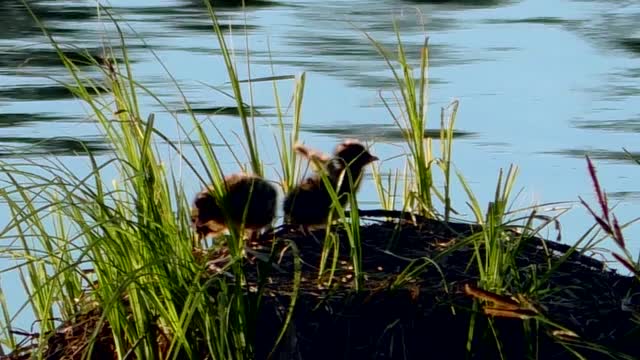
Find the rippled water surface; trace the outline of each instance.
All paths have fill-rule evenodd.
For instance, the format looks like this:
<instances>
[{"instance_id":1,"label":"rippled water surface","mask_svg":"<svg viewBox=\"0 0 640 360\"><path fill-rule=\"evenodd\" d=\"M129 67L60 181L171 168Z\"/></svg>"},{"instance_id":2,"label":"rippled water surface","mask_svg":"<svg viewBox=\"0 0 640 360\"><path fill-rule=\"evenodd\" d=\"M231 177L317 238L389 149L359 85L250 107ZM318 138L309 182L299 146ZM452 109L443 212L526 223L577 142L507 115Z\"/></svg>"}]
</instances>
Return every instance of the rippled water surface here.
<instances>
[{"instance_id":1,"label":"rippled water surface","mask_svg":"<svg viewBox=\"0 0 640 360\"><path fill-rule=\"evenodd\" d=\"M381 163L385 169L399 168L402 138L379 96L391 100L394 84L390 72L362 30L390 48L394 47L393 18L397 22L410 55L415 60L426 36L430 37L430 129L438 128L440 108L454 99L460 100L454 156L455 167L467 177L477 195L485 203L492 196L499 169L516 163L521 171L517 185L523 190L516 202L517 207L553 201L593 199L584 157L587 153L595 159L603 185L617 205L617 214L624 222L638 215L640 167L626 157L623 148L639 154L640 114L640 3L631 1L567 0L477 1L326 0L254 1L246 10L220 6L218 16L236 53L240 78L307 73L304 101L302 139L307 143L329 151L341 137L357 137L371 142L377 155L390 160ZM158 60L173 74L200 119L209 117L233 144L242 131L231 100L210 87L228 89L225 68L205 8L200 1L139 1L112 1L109 8L125 31L135 76L169 106L169 112L148 96L141 98L145 113L155 112L157 126L179 140L187 136L177 131L172 112L189 128L180 94ZM70 79L33 18L14 0L0 0L0 154L5 160L24 156L56 156L73 166L81 163L83 148L73 137L97 153L109 150L87 110L57 81ZM117 46L114 28L103 13L99 15L94 1L29 1L35 12L72 56L82 50L99 56L105 43ZM272 132L276 123L272 83L256 83L253 96L261 142L267 162L274 163ZM570 243L593 223L584 210L578 206L562 219L564 240ZM377 196L371 183L366 183L360 196L365 206L374 207ZM279 82L280 97L287 100L293 87L291 80ZM454 204L465 213L465 194L456 187ZM633 249L640 249L636 239L640 232L633 227L626 232ZM233 158L226 156L225 167L234 170ZM195 180L187 184L194 193L200 186ZM99 77L98 73L86 67L87 75Z\"/></svg>"}]
</instances>

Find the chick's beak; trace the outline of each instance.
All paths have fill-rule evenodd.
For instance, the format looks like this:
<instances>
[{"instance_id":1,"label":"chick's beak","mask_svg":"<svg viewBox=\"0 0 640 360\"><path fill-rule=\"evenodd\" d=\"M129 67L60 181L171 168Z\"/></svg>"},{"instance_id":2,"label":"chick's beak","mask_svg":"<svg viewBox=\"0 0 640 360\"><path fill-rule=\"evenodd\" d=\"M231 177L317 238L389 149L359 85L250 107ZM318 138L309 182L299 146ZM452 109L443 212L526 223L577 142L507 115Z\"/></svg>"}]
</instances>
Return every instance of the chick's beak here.
<instances>
[{"instance_id":1,"label":"chick's beak","mask_svg":"<svg viewBox=\"0 0 640 360\"><path fill-rule=\"evenodd\" d=\"M380 159L377 156L371 155L370 154L369 161L370 162L378 161Z\"/></svg>"}]
</instances>

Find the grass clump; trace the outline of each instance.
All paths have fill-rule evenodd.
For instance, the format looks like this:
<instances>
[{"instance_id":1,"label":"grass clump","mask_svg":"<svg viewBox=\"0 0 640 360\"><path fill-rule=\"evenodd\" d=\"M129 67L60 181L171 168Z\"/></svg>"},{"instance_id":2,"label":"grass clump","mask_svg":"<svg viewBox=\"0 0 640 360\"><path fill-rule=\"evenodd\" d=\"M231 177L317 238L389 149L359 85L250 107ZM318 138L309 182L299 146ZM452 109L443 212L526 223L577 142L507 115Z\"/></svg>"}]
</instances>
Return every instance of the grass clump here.
<instances>
[{"instance_id":1,"label":"grass clump","mask_svg":"<svg viewBox=\"0 0 640 360\"><path fill-rule=\"evenodd\" d=\"M89 309L96 308L100 315L86 347L78 350L82 355L96 353L93 347L106 327L111 338L110 352L117 358L201 358L207 354L220 358L251 358L250 331L247 318L252 306L243 289L244 280L242 267L243 247L239 228L231 228L225 244L230 251L231 260L226 266L234 273L234 281L229 283L221 276L202 279L208 270L193 247L190 211L191 195L184 194L182 181L160 160L157 143L170 139L155 128L153 113L145 117L140 112L138 96L147 89L137 83L131 69L125 43L121 37L123 63L116 62L113 55L103 64L89 58L103 73L106 85L84 82L82 70L62 52L55 40L49 38L76 84L66 84L90 109L113 149L112 157L104 160L89 155L89 173L81 176L61 163L40 164L28 161L16 164L2 163L2 176L6 180L2 195L14 218L2 232L2 237L16 242L3 256L17 259L30 307L40 325L39 353L44 355L48 338L57 332L56 318L69 320ZM205 146L200 159L209 171L199 181L214 184L213 191L218 198L223 197L222 175L216 154ZM106 86L112 98L91 96L90 87ZM201 126L193 119L201 143L210 143ZM6 343L14 344L19 341L9 333ZM254 171L261 172L257 158L253 157ZM117 175L109 187L108 173ZM252 133L246 132L247 143L252 144ZM178 151L177 144L169 142Z\"/></svg>"}]
</instances>

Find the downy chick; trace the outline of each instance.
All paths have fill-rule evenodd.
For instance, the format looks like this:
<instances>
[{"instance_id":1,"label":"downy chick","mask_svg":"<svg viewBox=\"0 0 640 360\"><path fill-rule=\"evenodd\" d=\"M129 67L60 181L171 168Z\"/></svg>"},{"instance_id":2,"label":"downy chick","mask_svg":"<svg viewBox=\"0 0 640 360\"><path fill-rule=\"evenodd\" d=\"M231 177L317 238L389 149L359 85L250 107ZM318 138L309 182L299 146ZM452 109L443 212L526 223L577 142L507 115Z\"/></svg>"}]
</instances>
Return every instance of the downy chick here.
<instances>
[{"instance_id":1,"label":"downy chick","mask_svg":"<svg viewBox=\"0 0 640 360\"><path fill-rule=\"evenodd\" d=\"M343 207L347 200L347 193L355 195L359 188L361 180L361 176L365 166L379 159L374 156L357 140L346 140L337 146L331 158L302 146L297 146L296 150L313 162L321 166L318 172L324 171L331 186L337 194L340 203ZM284 204L285 223L298 224L305 227L312 226L325 225L329 216L333 203L330 194L325 185L321 174L315 174L304 180L287 194Z\"/></svg>"},{"instance_id":2,"label":"downy chick","mask_svg":"<svg viewBox=\"0 0 640 360\"><path fill-rule=\"evenodd\" d=\"M274 186L267 181L259 177L242 173L237 173L224 177L226 192L219 204L213 195L211 186L204 189L196 195L192 212L192 222L200 238L210 235L217 236L229 227L227 221L238 227L244 224L244 229L250 232L251 239L262 229L271 224L275 216L277 199L277 192ZM222 208L227 209L226 218Z\"/></svg>"}]
</instances>

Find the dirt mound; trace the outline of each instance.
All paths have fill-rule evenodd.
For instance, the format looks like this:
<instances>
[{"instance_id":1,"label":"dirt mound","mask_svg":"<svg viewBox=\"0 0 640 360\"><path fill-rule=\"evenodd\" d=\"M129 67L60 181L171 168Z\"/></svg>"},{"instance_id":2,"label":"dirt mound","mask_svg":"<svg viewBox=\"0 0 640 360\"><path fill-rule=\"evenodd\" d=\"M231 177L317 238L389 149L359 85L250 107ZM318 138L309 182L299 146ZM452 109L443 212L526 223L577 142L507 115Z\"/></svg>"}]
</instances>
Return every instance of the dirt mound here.
<instances>
[{"instance_id":1,"label":"dirt mound","mask_svg":"<svg viewBox=\"0 0 640 360\"><path fill-rule=\"evenodd\" d=\"M344 228L335 227L331 233L336 242L329 252L323 246L326 234L323 229L309 233L294 229L282 229L267 236L247 250L245 265L248 297L255 298L259 287L264 290L253 328L256 359L268 358L281 329L293 294L297 294L295 309L285 336L273 353L274 358L287 359L488 359L507 358L574 359L567 346L589 359L609 358L640 358L639 335L633 313L625 304L637 285L635 280L606 269L605 263L572 251L567 245L505 230L500 245L508 248L513 255L502 264L510 269L502 281L509 293L498 295L478 289L479 269L474 254L484 254L484 247L474 247L468 236L482 236L482 229L476 225L443 222L420 218L416 221L405 221L406 214L371 210L363 215L385 217L385 220L360 227L359 238L362 244L361 278L356 278L350 253L349 238ZM50 337L46 359L80 359L82 342L100 317L99 311L94 311L62 326ZM112 346L107 324L101 333L93 359L112 358L107 355ZM213 273L224 261L224 252L206 254ZM8 359L27 359L32 348L13 353ZM333 260L333 249L339 249L334 274L329 273ZM319 265L323 256L328 258L323 276L319 277ZM299 286L295 286L296 273L300 276ZM299 253L301 261L297 262L294 253Z\"/></svg>"}]
</instances>

